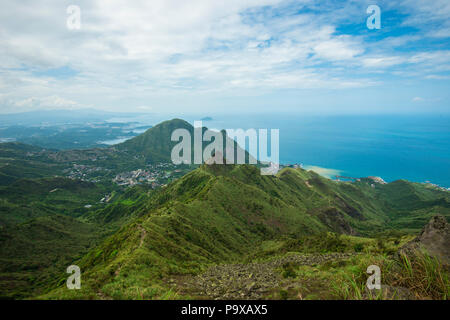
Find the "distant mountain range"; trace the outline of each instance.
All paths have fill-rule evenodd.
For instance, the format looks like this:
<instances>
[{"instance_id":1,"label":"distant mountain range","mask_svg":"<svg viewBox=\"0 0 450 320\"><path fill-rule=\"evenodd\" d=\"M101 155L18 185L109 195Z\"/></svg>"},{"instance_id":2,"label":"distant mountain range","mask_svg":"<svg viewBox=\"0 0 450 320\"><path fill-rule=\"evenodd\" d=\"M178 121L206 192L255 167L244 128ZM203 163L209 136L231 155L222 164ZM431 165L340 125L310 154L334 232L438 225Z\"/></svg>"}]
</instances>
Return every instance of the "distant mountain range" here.
<instances>
[{"instance_id":1,"label":"distant mountain range","mask_svg":"<svg viewBox=\"0 0 450 320\"><path fill-rule=\"evenodd\" d=\"M9 125L30 126L49 125L74 124L85 124L89 122L101 122L116 117L122 117L131 118L142 114L140 113L128 113L114 112L92 109L75 109L73 110L45 110L31 111L19 113L4 114L0 114L0 123L4 126Z\"/></svg>"},{"instance_id":2,"label":"distant mountain range","mask_svg":"<svg viewBox=\"0 0 450 320\"><path fill-rule=\"evenodd\" d=\"M133 137L148 129L151 125L138 122L136 120L140 114L127 114L107 112L85 109L83 110L68 110L40 111L15 114L0 114L0 142L19 142L39 146L43 148L66 150L73 149L86 149L107 146Z\"/></svg>"},{"instance_id":3,"label":"distant mountain range","mask_svg":"<svg viewBox=\"0 0 450 320\"><path fill-rule=\"evenodd\" d=\"M178 119L172 120L163 122L147 130L141 134L124 142L107 147L101 147L86 149L61 150L47 149L15 142L11 142L0 144L0 156L4 158L7 165L0 168L0 185L9 183L21 177L47 177L49 173L61 175L62 171L75 163L81 165L92 165L110 170L116 173L123 171L140 169L148 163L171 162L171 150L179 141L171 141L171 133L177 129L186 129L190 134L194 145L194 127L186 121ZM222 135L225 141L231 141L235 147L235 159L239 147L236 142L229 139L223 130ZM194 163L193 147L191 153L191 163ZM208 145L204 141L202 151ZM248 153L244 150L247 161L249 157ZM205 132L207 128L203 127L201 132Z\"/></svg>"},{"instance_id":4,"label":"distant mountain range","mask_svg":"<svg viewBox=\"0 0 450 320\"><path fill-rule=\"evenodd\" d=\"M0 143L0 296L14 298L37 296L47 299L160 299L193 297L184 287L192 275L200 275L214 265L257 261L270 258L289 257L290 252L346 252L350 257L365 251L369 254L384 254L421 229L434 214L450 217L450 193L431 186L400 180L386 184L367 177L354 182L338 182L327 179L312 171L285 168L275 176L262 176L255 165L207 165L184 167L187 174L155 190L144 184L125 188L113 184L110 179L115 173L142 168L149 164L170 162L171 149L176 142L170 140L172 131L180 127L193 133L193 127L184 120L174 119L154 126L141 135L112 147L83 150L54 151L17 143ZM74 164L95 167L100 176L96 182L67 178L67 172ZM70 264L81 266L82 290L68 290L65 286L65 269ZM258 297L269 297L276 284L268 291L261 291ZM212 297L201 289L193 296ZM100 201L107 194L108 201ZM390 238L379 238L390 233Z\"/></svg>"}]
</instances>

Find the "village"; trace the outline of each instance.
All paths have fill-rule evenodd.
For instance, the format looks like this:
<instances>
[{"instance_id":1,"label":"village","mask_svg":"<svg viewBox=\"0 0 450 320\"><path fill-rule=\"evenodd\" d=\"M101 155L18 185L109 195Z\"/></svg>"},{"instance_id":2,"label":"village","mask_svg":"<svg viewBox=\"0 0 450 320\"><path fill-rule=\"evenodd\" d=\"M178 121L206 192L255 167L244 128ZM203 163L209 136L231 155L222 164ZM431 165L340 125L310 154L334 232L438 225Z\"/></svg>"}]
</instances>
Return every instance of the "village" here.
<instances>
[{"instance_id":1,"label":"village","mask_svg":"<svg viewBox=\"0 0 450 320\"><path fill-rule=\"evenodd\" d=\"M73 164L73 167L62 171L66 174L68 178L91 182L100 182L100 177L106 175L112 170L102 167L93 166L91 165Z\"/></svg>"},{"instance_id":2,"label":"village","mask_svg":"<svg viewBox=\"0 0 450 320\"><path fill-rule=\"evenodd\" d=\"M154 189L165 185L169 182L182 176L186 171L171 163L159 163L155 164L149 164L142 168L134 170L117 173L115 174L113 170L106 168L89 165L73 164L73 167L66 169L63 172L70 178L89 182L110 181L120 186L133 186L139 184L148 184Z\"/></svg>"},{"instance_id":3,"label":"village","mask_svg":"<svg viewBox=\"0 0 450 320\"><path fill-rule=\"evenodd\" d=\"M112 181L117 184L121 186L131 186L139 184L150 184L153 189L164 186L169 182L174 179L179 178L183 174L183 170L175 168L178 166L169 163L160 163L156 164L151 164L147 165L145 169L139 169L131 171L123 172L115 176Z\"/></svg>"}]
</instances>

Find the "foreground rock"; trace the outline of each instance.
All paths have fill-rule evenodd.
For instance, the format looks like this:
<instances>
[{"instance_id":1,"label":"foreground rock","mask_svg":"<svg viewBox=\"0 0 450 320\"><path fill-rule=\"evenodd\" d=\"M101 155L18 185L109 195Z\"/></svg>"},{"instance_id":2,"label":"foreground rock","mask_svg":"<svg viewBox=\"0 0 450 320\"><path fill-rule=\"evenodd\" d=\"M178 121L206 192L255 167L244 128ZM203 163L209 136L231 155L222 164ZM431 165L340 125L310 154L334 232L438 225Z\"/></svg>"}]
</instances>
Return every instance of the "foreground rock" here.
<instances>
[{"instance_id":1,"label":"foreground rock","mask_svg":"<svg viewBox=\"0 0 450 320\"><path fill-rule=\"evenodd\" d=\"M443 215L435 215L430 221L422 230L421 234L416 238L402 247L399 251L400 254L412 255L416 251L425 249L425 251L441 260L444 265L450 265L450 228L448 223Z\"/></svg>"}]
</instances>

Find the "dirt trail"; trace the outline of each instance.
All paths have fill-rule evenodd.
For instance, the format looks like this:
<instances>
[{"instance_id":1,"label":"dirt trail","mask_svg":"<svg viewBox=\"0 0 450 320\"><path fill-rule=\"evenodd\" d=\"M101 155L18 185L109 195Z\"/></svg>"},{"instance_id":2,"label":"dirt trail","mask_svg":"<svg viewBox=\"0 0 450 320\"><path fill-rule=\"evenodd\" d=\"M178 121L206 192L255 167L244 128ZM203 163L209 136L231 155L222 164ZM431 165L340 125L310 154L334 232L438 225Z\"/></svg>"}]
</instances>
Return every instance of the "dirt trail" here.
<instances>
[{"instance_id":1,"label":"dirt trail","mask_svg":"<svg viewBox=\"0 0 450 320\"><path fill-rule=\"evenodd\" d=\"M195 298L214 299L263 299L275 289L282 289L291 290L295 285L291 279L284 279L281 275L280 270L285 264L302 265L313 265L322 264L329 261L347 259L354 255L349 253L330 253L328 254L316 254L312 255L300 254L295 254L263 262L244 264L231 264L217 265L210 268L205 272L196 276L189 276L175 277L169 280L169 284L180 294L184 295L188 295ZM307 285L317 286L317 284L310 283Z\"/></svg>"},{"instance_id":2,"label":"dirt trail","mask_svg":"<svg viewBox=\"0 0 450 320\"><path fill-rule=\"evenodd\" d=\"M147 232L144 227L140 224L137 225L139 226L137 226L141 233L140 240L140 242L138 248L142 247L143 244L146 236L147 234ZM112 298L104 294L100 291L99 290L96 294L99 298L101 300L112 300ZM120 272L122 267L120 264L114 273L116 277L117 276L121 273Z\"/></svg>"},{"instance_id":3,"label":"dirt trail","mask_svg":"<svg viewBox=\"0 0 450 320\"><path fill-rule=\"evenodd\" d=\"M141 234L139 248L143 245L144 240L147 234L147 231L142 227L143 226L139 224L138 227L141 232Z\"/></svg>"},{"instance_id":4,"label":"dirt trail","mask_svg":"<svg viewBox=\"0 0 450 320\"><path fill-rule=\"evenodd\" d=\"M141 248L144 242L145 238L147 234L147 232L144 227L140 224L137 225L137 226L141 233L140 240L140 242L138 248ZM115 276L118 276L120 273L122 267L123 266L119 265L115 272Z\"/></svg>"}]
</instances>

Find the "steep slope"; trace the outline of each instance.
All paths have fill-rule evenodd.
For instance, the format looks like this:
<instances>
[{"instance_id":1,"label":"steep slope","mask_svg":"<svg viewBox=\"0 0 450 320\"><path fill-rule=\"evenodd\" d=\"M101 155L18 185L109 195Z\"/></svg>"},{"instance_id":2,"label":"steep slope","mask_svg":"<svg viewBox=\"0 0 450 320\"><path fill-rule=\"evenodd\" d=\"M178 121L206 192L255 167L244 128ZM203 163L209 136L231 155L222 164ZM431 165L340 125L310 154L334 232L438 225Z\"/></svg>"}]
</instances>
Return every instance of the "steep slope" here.
<instances>
[{"instance_id":1,"label":"steep slope","mask_svg":"<svg viewBox=\"0 0 450 320\"><path fill-rule=\"evenodd\" d=\"M179 119L173 119L161 123L149 129L140 135L124 142L107 148L97 148L77 150L50 150L19 143L0 143L0 186L8 185L21 178L39 178L66 174L73 169L74 165L90 166L98 170L98 177L102 179L112 179L114 175L122 172L135 170L143 168L148 164L154 164L160 162L171 163L171 151L178 141L171 141L172 132L178 129L185 129L191 134L191 163L194 163L194 127L186 121ZM236 160L239 147L237 143L226 136L226 131L222 131L224 146L223 155L228 142L233 142ZM246 162L248 164L249 154L244 150ZM211 142L202 142L202 151L207 145ZM202 127L203 133L209 129Z\"/></svg>"},{"instance_id":2,"label":"steep slope","mask_svg":"<svg viewBox=\"0 0 450 320\"><path fill-rule=\"evenodd\" d=\"M450 210L450 201L449 192L438 189L433 186L425 184L414 183L404 180L399 180L388 184L380 186L376 188L376 197L383 201L383 208L389 219L391 228L409 230L417 232L436 214L442 214L447 215Z\"/></svg>"},{"instance_id":3,"label":"steep slope","mask_svg":"<svg viewBox=\"0 0 450 320\"><path fill-rule=\"evenodd\" d=\"M0 216L0 226L4 226L7 224L20 223L36 217L48 215L59 214L75 216L79 216L89 210L84 206L98 207L98 203L102 196L107 192L107 188L103 185L60 177L53 178L27 179L20 179L7 186L0 187L0 209L2 214Z\"/></svg>"},{"instance_id":4,"label":"steep slope","mask_svg":"<svg viewBox=\"0 0 450 320\"><path fill-rule=\"evenodd\" d=\"M22 297L30 286L34 287L36 295L45 286L43 282L30 282L16 280L29 277L35 278L39 272L47 277L54 272L50 263L40 263L38 269L34 267L37 260L47 261L51 257L56 261L65 261L78 256L81 251L91 247L92 241L88 245L79 247L75 242L79 240L74 232L74 237L65 237L61 234L66 230L70 234L71 230L82 230L89 229L94 239L101 239L107 234L116 230L122 225L145 210L147 199L152 191L144 186L138 186L126 190L125 194L114 197L113 201L103 204L98 201L107 194L116 194L114 190L119 188L107 182L114 177L114 173L144 167L148 162L170 161L171 147L168 147L172 131L181 127L193 133L193 127L187 122L176 119L161 124L137 138L127 143L125 148L118 146L85 150L68 150L64 151L50 150L19 143L0 143L0 251L10 258L0 261L0 270L5 270L8 275L0 278L0 296ZM62 175L73 170L73 166L90 165L93 169L110 168L106 170L99 170L100 174L109 174L101 183L94 183L55 176ZM78 249L63 252L54 244L59 241L64 246ZM13 274L8 265L14 265L14 260L22 266ZM36 236L35 245L29 247L31 251L23 250L25 243L31 243ZM84 237L84 232L80 231L80 237ZM68 215L76 220L61 216ZM26 224L29 228L20 228ZM64 219L64 224L59 222ZM59 231L58 226L63 226Z\"/></svg>"},{"instance_id":5,"label":"steep slope","mask_svg":"<svg viewBox=\"0 0 450 320\"><path fill-rule=\"evenodd\" d=\"M205 165L163 189L145 198L146 203L139 206L140 217L124 227L76 263L83 269L84 285L80 291L70 291L63 288L48 294L44 298L98 298L102 297L123 298L159 298L166 291L164 281L168 275L198 273L211 264L237 262L253 252L264 241L286 238L300 238L306 235L315 235L328 231L351 234L365 234L386 230L395 212L395 207L387 214L384 209L388 201L382 198L383 193L369 186L334 182L309 171L285 169L276 176L261 176L255 166ZM434 198L448 203L448 194L435 193ZM448 218L450 211L445 206L439 208ZM410 195L406 194L401 197L408 199Z\"/></svg>"},{"instance_id":6,"label":"steep slope","mask_svg":"<svg viewBox=\"0 0 450 320\"><path fill-rule=\"evenodd\" d=\"M63 288L50 293L47 298L79 297L84 298L161 298L167 291L166 280L169 275L196 274L213 264L240 262L244 259L258 255L256 250L267 243L276 244L275 248L289 248L290 243L315 243L324 239L325 246L335 247L336 236L329 237L325 232L361 236L374 236L386 231L415 233L437 212L448 218L450 211L450 194L427 185L401 180L387 184L379 184L367 179L352 183L330 181L313 172L303 170L284 169L275 176L261 176L257 166L204 165L157 192L142 185L117 192L107 204L99 204L100 198L114 190L111 185L85 182L56 177L76 165L83 164L107 168L104 179L109 182L115 173L144 167L147 163L170 161L171 148L177 143L169 140L174 129L185 128L193 136L193 127L183 120L175 119L155 126L140 136L110 148L84 150L52 151L16 143L0 144L0 233L0 296L20 298L58 287L58 282ZM83 290L70 292L62 286L66 278L65 267L73 263L80 265L83 272Z\"/></svg>"},{"instance_id":7,"label":"steep slope","mask_svg":"<svg viewBox=\"0 0 450 320\"><path fill-rule=\"evenodd\" d=\"M0 228L0 298L6 299L27 297L38 294L45 288L57 285L58 275L75 259L86 253L89 248L96 244L101 237L101 233L99 229L90 224L83 223L71 217L55 214L51 216L42 216L8 228Z\"/></svg>"},{"instance_id":8,"label":"steep slope","mask_svg":"<svg viewBox=\"0 0 450 320\"><path fill-rule=\"evenodd\" d=\"M132 154L138 154L144 156L149 162L171 162L171 151L173 147L177 142L172 142L171 139L172 132L177 129L187 129L193 136L193 127L186 121L179 119L172 119L174 120L165 121L147 130L147 131L140 135L117 145L117 149Z\"/></svg>"},{"instance_id":9,"label":"steep slope","mask_svg":"<svg viewBox=\"0 0 450 320\"><path fill-rule=\"evenodd\" d=\"M194 163L194 127L189 123L180 119L174 119L165 121L147 130L147 131L140 135L115 146L119 151L134 155L138 157L142 157L148 162L171 162L171 153L174 146L180 142L176 141L172 141L171 138L173 132L177 129L184 129L188 131L191 137L191 163ZM234 156L236 161L237 151L240 147L235 141L230 139L224 130L222 131L223 147L222 154L225 155L227 143L232 143L234 147ZM210 142L202 142L202 146L201 150L203 151ZM244 150L246 163L248 163L249 154ZM202 136L209 129L206 127L202 127ZM208 159L204 159L206 162Z\"/></svg>"},{"instance_id":10,"label":"steep slope","mask_svg":"<svg viewBox=\"0 0 450 320\"><path fill-rule=\"evenodd\" d=\"M105 207L98 202L106 193L104 185L58 177L54 178L28 179L20 179L7 186L0 187L0 297L7 298L21 298L29 296L31 292L38 294L40 290L55 284L54 280L62 268L75 257L80 257L100 239L107 235L106 228L98 224L87 222L87 219L76 219L89 211Z\"/></svg>"}]
</instances>

